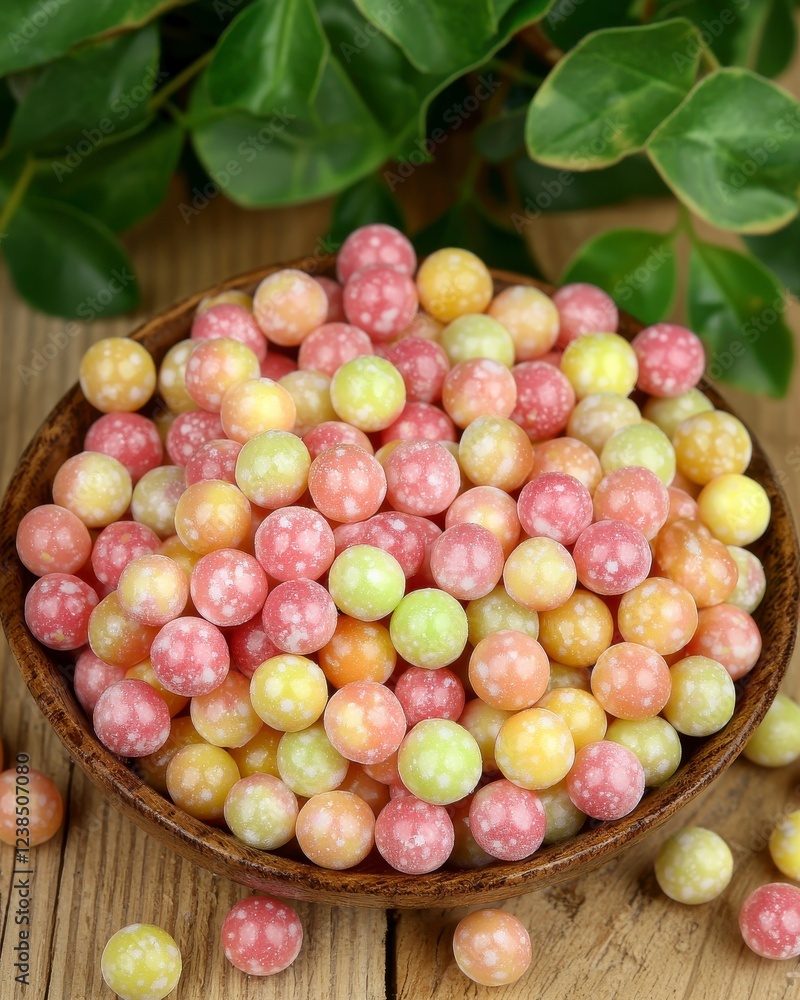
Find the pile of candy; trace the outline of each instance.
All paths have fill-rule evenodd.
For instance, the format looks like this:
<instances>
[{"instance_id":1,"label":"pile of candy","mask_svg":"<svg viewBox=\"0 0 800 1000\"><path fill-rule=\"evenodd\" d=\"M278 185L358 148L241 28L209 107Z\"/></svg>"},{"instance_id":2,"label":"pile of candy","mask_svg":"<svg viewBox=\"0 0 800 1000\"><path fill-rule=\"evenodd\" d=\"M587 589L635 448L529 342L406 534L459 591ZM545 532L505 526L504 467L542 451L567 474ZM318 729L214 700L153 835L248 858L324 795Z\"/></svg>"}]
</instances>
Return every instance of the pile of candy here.
<instances>
[{"instance_id":1,"label":"pile of candy","mask_svg":"<svg viewBox=\"0 0 800 1000\"><path fill-rule=\"evenodd\" d=\"M681 761L680 734L703 737L723 729L735 710L735 687L760 656L761 638L752 616L767 585L760 560L746 548L766 531L771 509L765 490L747 475L751 440L741 421L714 406L696 387L705 366L702 345L691 331L665 322L646 328L630 344L617 334L617 307L600 289L582 284L563 287L552 299L532 286L510 286L496 294L485 264L465 249L443 248L420 263L405 236L383 224L352 232L337 258L337 281L286 268L266 277L252 296L230 291L200 304L188 339L170 348L158 369L147 351L131 339L103 339L85 353L79 374L84 395L102 414L87 432L84 451L65 461L53 481L53 501L26 514L16 536L20 560L38 578L26 596L25 617L32 635L50 649L76 652L74 690L102 743L185 811L265 851L293 844L312 862L331 869L350 869L376 850L394 870L411 874L521 859L579 831L587 819L618 820L675 772ZM473 961L465 931L462 968Z\"/></svg>"}]
</instances>

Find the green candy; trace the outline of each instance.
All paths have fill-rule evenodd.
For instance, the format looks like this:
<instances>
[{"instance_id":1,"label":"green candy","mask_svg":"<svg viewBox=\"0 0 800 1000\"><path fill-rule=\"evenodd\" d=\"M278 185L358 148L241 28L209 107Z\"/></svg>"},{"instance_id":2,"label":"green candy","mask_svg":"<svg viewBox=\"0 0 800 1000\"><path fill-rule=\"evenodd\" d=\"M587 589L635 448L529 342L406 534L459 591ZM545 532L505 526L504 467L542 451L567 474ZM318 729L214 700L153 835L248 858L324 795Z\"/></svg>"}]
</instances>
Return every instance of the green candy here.
<instances>
[{"instance_id":1,"label":"green candy","mask_svg":"<svg viewBox=\"0 0 800 1000\"><path fill-rule=\"evenodd\" d=\"M427 719L418 723L405 738L398 752L398 771L403 784L412 794L429 803L447 805L465 797L474 790L482 774L482 761L480 749L474 737L456 722L442 719Z\"/></svg>"},{"instance_id":2,"label":"green candy","mask_svg":"<svg viewBox=\"0 0 800 1000\"><path fill-rule=\"evenodd\" d=\"M376 621L391 614L402 600L405 590L405 576L399 563L391 554L382 549L368 545L356 545L346 549L337 556L329 571L328 586L330 594L338 608L350 617L367 622Z\"/></svg>"},{"instance_id":3,"label":"green candy","mask_svg":"<svg viewBox=\"0 0 800 1000\"><path fill-rule=\"evenodd\" d=\"M460 603L452 596L438 589L421 589L405 596L395 609L390 622L390 635L396 650L401 657L414 666L432 669L448 665L458 658L464 650L468 636L468 623L466 614Z\"/></svg>"}]
</instances>

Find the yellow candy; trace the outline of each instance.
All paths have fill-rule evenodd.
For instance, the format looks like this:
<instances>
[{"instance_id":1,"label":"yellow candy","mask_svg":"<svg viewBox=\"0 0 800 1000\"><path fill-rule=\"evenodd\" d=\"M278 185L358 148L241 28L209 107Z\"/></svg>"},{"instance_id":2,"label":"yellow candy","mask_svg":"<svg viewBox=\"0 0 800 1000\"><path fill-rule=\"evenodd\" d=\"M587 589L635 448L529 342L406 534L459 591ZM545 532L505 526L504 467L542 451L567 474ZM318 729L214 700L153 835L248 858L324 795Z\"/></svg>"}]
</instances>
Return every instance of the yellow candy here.
<instances>
[{"instance_id":1,"label":"yellow candy","mask_svg":"<svg viewBox=\"0 0 800 1000\"><path fill-rule=\"evenodd\" d=\"M505 777L521 787L532 789L546 788L559 782L566 776L573 764L575 753L575 745L568 724L559 716L542 708L532 708L517 713L505 721L499 731L495 746L495 755L497 766Z\"/></svg>"},{"instance_id":2,"label":"yellow candy","mask_svg":"<svg viewBox=\"0 0 800 1000\"><path fill-rule=\"evenodd\" d=\"M175 344L168 352L161 363L158 374L158 390L168 409L174 415L199 408L187 391L185 380L186 363L199 341L188 339Z\"/></svg>"},{"instance_id":3,"label":"yellow candy","mask_svg":"<svg viewBox=\"0 0 800 1000\"><path fill-rule=\"evenodd\" d=\"M472 313L482 313L491 301L493 290L492 278L484 263L474 253L458 248L443 248L433 253L422 262L417 274L417 287L421 307L435 319L443 323L449 323L460 316Z\"/></svg>"},{"instance_id":4,"label":"yellow candy","mask_svg":"<svg viewBox=\"0 0 800 1000\"><path fill-rule=\"evenodd\" d=\"M101 970L104 981L122 1000L162 1000L176 987L181 976L182 964L180 952L173 938L164 930L154 925L138 923L129 925L116 932L107 943L101 957Z\"/></svg>"},{"instance_id":5,"label":"yellow candy","mask_svg":"<svg viewBox=\"0 0 800 1000\"><path fill-rule=\"evenodd\" d=\"M317 664L303 656L291 654L281 654L266 661L259 666L252 676L250 690L252 706L262 721L274 729L284 732L296 732L311 726L322 714L327 702L327 682L324 674Z\"/></svg>"},{"instance_id":6,"label":"yellow candy","mask_svg":"<svg viewBox=\"0 0 800 1000\"><path fill-rule=\"evenodd\" d=\"M800 705L784 694L778 693L762 721L745 746L743 756L750 761L763 767L778 767L787 765L800 758Z\"/></svg>"},{"instance_id":7,"label":"yellow candy","mask_svg":"<svg viewBox=\"0 0 800 1000\"><path fill-rule=\"evenodd\" d=\"M562 718L570 730L576 751L589 744L601 740L605 735L607 727L606 713L592 694L582 689L564 686L555 688L544 695L535 707L550 711Z\"/></svg>"},{"instance_id":8,"label":"yellow candy","mask_svg":"<svg viewBox=\"0 0 800 1000\"><path fill-rule=\"evenodd\" d=\"M166 771L166 784L169 795L174 803L192 816L210 823L221 823L224 815L224 803L229 791L240 778L238 768L231 755L221 748L204 743L185 746L178 750L169 762Z\"/></svg>"},{"instance_id":9,"label":"yellow candy","mask_svg":"<svg viewBox=\"0 0 800 1000\"><path fill-rule=\"evenodd\" d=\"M703 485L720 475L745 472L752 454L752 443L747 429L737 418L724 411L715 410L708 413L699 413L685 420L674 432L672 440L675 449L678 471L692 482Z\"/></svg>"},{"instance_id":10,"label":"yellow candy","mask_svg":"<svg viewBox=\"0 0 800 1000\"><path fill-rule=\"evenodd\" d=\"M776 826L769 838L769 849L773 862L782 873L795 880L800 880L800 811L796 810L783 818Z\"/></svg>"},{"instance_id":11,"label":"yellow candy","mask_svg":"<svg viewBox=\"0 0 800 1000\"><path fill-rule=\"evenodd\" d=\"M593 333L578 338L569 344L561 358L561 369L572 385L578 399L597 393L610 392L627 396L634 388L638 374L638 362L632 346L619 335L612 333Z\"/></svg>"},{"instance_id":12,"label":"yellow candy","mask_svg":"<svg viewBox=\"0 0 800 1000\"><path fill-rule=\"evenodd\" d=\"M752 543L763 534L769 523L771 511L769 498L760 484L744 475L732 473L718 476L704 486L697 499L701 519L718 539L727 545L745 546Z\"/></svg>"},{"instance_id":13,"label":"yellow candy","mask_svg":"<svg viewBox=\"0 0 800 1000\"><path fill-rule=\"evenodd\" d=\"M90 347L83 356L80 366L80 382L82 391L91 404L103 412L130 412L139 409L151 398L156 386L156 368L152 357L146 349L136 342L127 338L111 337L99 341Z\"/></svg>"},{"instance_id":14,"label":"yellow candy","mask_svg":"<svg viewBox=\"0 0 800 1000\"><path fill-rule=\"evenodd\" d=\"M513 339L516 360L520 362L541 357L553 348L558 337L560 320L557 308L550 297L535 287L518 285L509 287L497 295L488 309L488 314L507 329Z\"/></svg>"}]
</instances>

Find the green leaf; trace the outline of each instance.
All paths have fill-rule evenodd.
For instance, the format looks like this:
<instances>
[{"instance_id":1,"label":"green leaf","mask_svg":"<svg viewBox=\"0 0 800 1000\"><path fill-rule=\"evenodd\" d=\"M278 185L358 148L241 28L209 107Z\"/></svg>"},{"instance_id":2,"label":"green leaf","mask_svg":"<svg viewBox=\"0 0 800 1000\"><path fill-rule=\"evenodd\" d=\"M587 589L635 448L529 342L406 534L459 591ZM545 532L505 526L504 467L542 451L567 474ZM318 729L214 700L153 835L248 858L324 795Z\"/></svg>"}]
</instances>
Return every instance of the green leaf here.
<instances>
[{"instance_id":1,"label":"green leaf","mask_svg":"<svg viewBox=\"0 0 800 1000\"><path fill-rule=\"evenodd\" d=\"M542 21L541 26L548 38L559 48L565 52L577 44L585 35L597 30L612 27L632 25L634 21L630 14L631 0L603 0L603 2L586 2L580 3L575 0L557 0L551 6L546 16Z\"/></svg>"},{"instance_id":2,"label":"green leaf","mask_svg":"<svg viewBox=\"0 0 800 1000\"><path fill-rule=\"evenodd\" d=\"M661 24L599 31L585 38L553 69L531 102L526 125L526 139L530 155L546 165L581 170L607 166L642 147L658 124L675 109L692 87L698 62L695 28L686 19L678 19Z\"/></svg>"},{"instance_id":3,"label":"green leaf","mask_svg":"<svg viewBox=\"0 0 800 1000\"><path fill-rule=\"evenodd\" d=\"M612 204L639 197L659 197L671 194L660 176L643 154L635 154L603 170L574 172L550 168L526 158L518 160L513 168L525 206L527 219L531 221L544 212L559 212L580 211Z\"/></svg>"},{"instance_id":4,"label":"green leaf","mask_svg":"<svg viewBox=\"0 0 800 1000\"><path fill-rule=\"evenodd\" d=\"M464 247L475 253L489 266L541 277L540 272L525 241L517 234L499 224L474 203L462 200L457 202L446 212L414 237L413 242L419 256L423 257L444 246Z\"/></svg>"},{"instance_id":5,"label":"green leaf","mask_svg":"<svg viewBox=\"0 0 800 1000\"><path fill-rule=\"evenodd\" d=\"M164 199L171 176L177 167L183 142L183 130L175 124L158 123L144 132L121 142L99 147L86 160L72 166L68 160L55 160L52 164L52 171L34 181L31 189L32 193L66 202L92 215L114 232L121 232L153 212Z\"/></svg>"},{"instance_id":6,"label":"green leaf","mask_svg":"<svg viewBox=\"0 0 800 1000\"><path fill-rule=\"evenodd\" d=\"M89 151L112 135L120 135L141 124L148 114L148 103L158 79L159 34L156 26L152 25L115 39L86 46L54 62L39 72L17 107L10 129L10 147L54 151L71 143L78 147L87 146Z\"/></svg>"},{"instance_id":7,"label":"green leaf","mask_svg":"<svg viewBox=\"0 0 800 1000\"><path fill-rule=\"evenodd\" d=\"M63 55L77 43L106 34L135 30L167 11L183 4L188 0L4 0L0 5L0 75L43 64Z\"/></svg>"},{"instance_id":8,"label":"green leaf","mask_svg":"<svg viewBox=\"0 0 800 1000\"><path fill-rule=\"evenodd\" d=\"M695 240L692 248L687 296L687 309L690 326L702 337L707 349L708 363L707 371L711 378L746 390L779 398L785 395L789 385L793 362L793 345L791 332L785 322L786 296L772 275L754 259L730 249Z\"/></svg>"},{"instance_id":9,"label":"green leaf","mask_svg":"<svg viewBox=\"0 0 800 1000\"><path fill-rule=\"evenodd\" d=\"M675 194L697 214L718 227L743 232L770 232L786 224L797 213L800 188L800 103L771 83L743 69L723 69L704 78L684 102L655 132L647 146L651 159Z\"/></svg>"},{"instance_id":10,"label":"green leaf","mask_svg":"<svg viewBox=\"0 0 800 1000\"><path fill-rule=\"evenodd\" d=\"M240 111L224 112L217 109L217 116L196 125L192 130L192 142L199 158L211 178L232 201L247 207L301 203L337 192L370 173L388 157L391 140L370 112L335 58L330 56L314 105L313 121L282 112L269 118L259 118ZM194 87L189 116L201 119L215 111L207 95L204 75ZM186 210L190 218L197 206L189 206Z\"/></svg>"},{"instance_id":11,"label":"green leaf","mask_svg":"<svg viewBox=\"0 0 800 1000\"><path fill-rule=\"evenodd\" d=\"M107 228L87 214L67 204L31 197L23 200L9 223L3 249L11 276L17 291L35 308L52 315L89 320L97 317L117 315L133 309L139 302L138 286L129 258L115 237Z\"/></svg>"},{"instance_id":12,"label":"green leaf","mask_svg":"<svg viewBox=\"0 0 800 1000\"><path fill-rule=\"evenodd\" d=\"M288 103L290 112L309 105L313 102L328 52L328 44L311 0L260 0L241 12L231 23L220 38L207 71L207 88L211 100L218 105L238 107L258 115L274 113L277 107Z\"/></svg>"},{"instance_id":13,"label":"green leaf","mask_svg":"<svg viewBox=\"0 0 800 1000\"><path fill-rule=\"evenodd\" d=\"M358 182L341 193L334 204L330 229L327 242L338 247L353 230L361 226L377 222L389 224L404 232L405 224L402 210L396 199L377 175L373 175Z\"/></svg>"},{"instance_id":14,"label":"green leaf","mask_svg":"<svg viewBox=\"0 0 800 1000\"><path fill-rule=\"evenodd\" d=\"M674 245L671 235L640 229L624 228L606 232L586 242L571 260L558 283L587 282L597 285L613 297L619 306L647 325L664 319L668 314L675 294L677 274Z\"/></svg>"},{"instance_id":15,"label":"green leaf","mask_svg":"<svg viewBox=\"0 0 800 1000\"><path fill-rule=\"evenodd\" d=\"M744 241L751 252L778 277L783 284L796 296L800 298L800 217L796 217L787 227L768 235L744 237Z\"/></svg>"}]
</instances>

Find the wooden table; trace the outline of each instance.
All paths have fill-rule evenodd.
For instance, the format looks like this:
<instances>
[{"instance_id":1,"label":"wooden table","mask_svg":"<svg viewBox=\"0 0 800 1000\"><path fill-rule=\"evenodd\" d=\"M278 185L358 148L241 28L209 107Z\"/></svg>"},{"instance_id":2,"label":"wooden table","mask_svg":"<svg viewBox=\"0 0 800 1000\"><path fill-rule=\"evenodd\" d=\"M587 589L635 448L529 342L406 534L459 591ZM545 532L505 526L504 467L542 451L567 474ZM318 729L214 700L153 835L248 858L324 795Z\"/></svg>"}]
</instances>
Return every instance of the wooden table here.
<instances>
[{"instance_id":1,"label":"wooden table","mask_svg":"<svg viewBox=\"0 0 800 1000\"><path fill-rule=\"evenodd\" d=\"M109 807L67 755L31 701L3 641L0 718L6 762L24 750L34 766L52 776L65 796L66 818L61 833L33 853L29 987L15 982L18 891L12 888L12 848L0 848L0 996L5 1000L105 1000L112 996L100 977L100 953L112 931L135 920L157 923L173 933L182 951L185 969L176 998L287 1000L365 1000L536 996L539 1000L678 997L693 1000L800 997L800 965L759 960L743 946L737 927L738 908L748 891L778 876L765 849L767 833L784 813L800 806L800 763L770 774L742 760L666 828L596 873L505 904L530 929L535 954L530 972L519 984L493 991L473 985L457 972L449 940L458 911L385 912L299 904L307 942L290 971L268 980L247 979L224 961L218 935L226 910L247 891L179 859ZM250 214L216 198L186 225L177 208L187 193L177 188L159 212L125 238L141 279L143 302L139 315L80 328L42 372L26 379L19 373L65 324L30 311L16 299L5 271L0 272L2 483L6 483L20 451L53 404L76 378L80 354L96 338L129 332L141 318L225 276L265 263L315 252L328 221L328 203ZM737 870L729 890L713 903L694 908L673 904L659 892L651 870L657 845L679 825L704 824L718 831L733 848ZM530 229L539 255L553 276L587 235L619 224L643 225L666 231L674 221L674 205L642 203L589 213L546 217ZM800 439L796 376L792 395L782 404L727 393L749 421L785 481L796 514L800 514ZM412 225L431 215L447 196L447 179L425 167L402 190ZM800 672L792 668L785 690L800 696ZM784 82L800 94L800 71ZM800 310L793 304L789 321L800 330Z\"/></svg>"}]
</instances>

